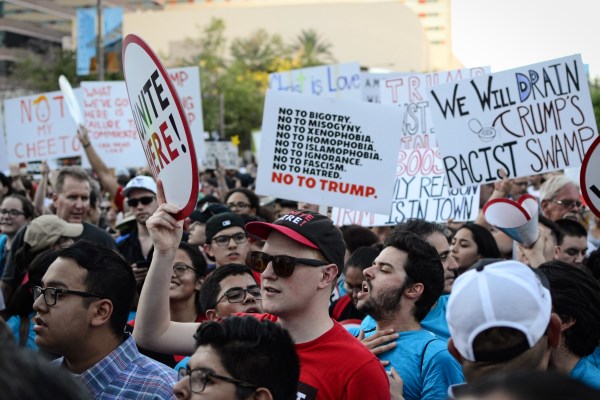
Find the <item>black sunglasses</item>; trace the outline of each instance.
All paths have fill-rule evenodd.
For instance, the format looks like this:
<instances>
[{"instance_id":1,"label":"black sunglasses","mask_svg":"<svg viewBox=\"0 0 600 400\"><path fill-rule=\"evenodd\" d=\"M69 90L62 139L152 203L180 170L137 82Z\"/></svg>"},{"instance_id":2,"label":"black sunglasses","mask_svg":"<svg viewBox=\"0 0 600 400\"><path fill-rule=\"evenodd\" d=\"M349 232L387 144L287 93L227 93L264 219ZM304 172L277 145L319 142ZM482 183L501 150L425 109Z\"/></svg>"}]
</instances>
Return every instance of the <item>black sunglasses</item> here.
<instances>
[{"instance_id":1,"label":"black sunglasses","mask_svg":"<svg viewBox=\"0 0 600 400\"><path fill-rule=\"evenodd\" d=\"M302 264L314 267L324 266L329 264L329 262L313 259L298 258L282 255L272 256L266 253L258 251L253 251L248 254L247 263L248 266L255 271L261 273L265 271L269 263L271 262L275 273L281 277L289 277L292 275L297 264Z\"/></svg>"},{"instance_id":2,"label":"black sunglasses","mask_svg":"<svg viewBox=\"0 0 600 400\"><path fill-rule=\"evenodd\" d=\"M138 206L138 203L141 203L143 205L148 205L156 198L153 196L145 196L140 198L128 199L127 201L127 205L134 208Z\"/></svg>"}]
</instances>

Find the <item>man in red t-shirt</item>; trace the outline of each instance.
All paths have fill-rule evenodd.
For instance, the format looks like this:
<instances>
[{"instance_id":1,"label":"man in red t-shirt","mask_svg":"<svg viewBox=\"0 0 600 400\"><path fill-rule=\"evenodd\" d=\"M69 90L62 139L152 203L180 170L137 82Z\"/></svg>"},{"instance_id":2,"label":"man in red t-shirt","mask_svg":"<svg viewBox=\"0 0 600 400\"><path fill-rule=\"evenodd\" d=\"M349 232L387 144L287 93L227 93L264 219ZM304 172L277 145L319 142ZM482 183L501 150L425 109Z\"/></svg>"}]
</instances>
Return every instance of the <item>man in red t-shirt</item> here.
<instances>
[{"instance_id":1,"label":"man in red t-shirt","mask_svg":"<svg viewBox=\"0 0 600 400\"><path fill-rule=\"evenodd\" d=\"M252 252L249 258L252 269L262 272L262 297L263 309L267 314L258 317L272 319L276 316L280 324L289 331L295 343L301 363L298 399L390 399L389 382L384 370L377 358L328 315L329 298L342 266L345 248L341 233L328 218L317 213L298 210L285 215L272 224L257 222L247 224L247 232L267 240L262 252ZM169 269L181 236L181 224L172 217L179 210L171 204L162 204L147 224L154 242L155 254L140 299L134 336L139 345L156 351L191 354L196 348L193 336L199 325L170 323L167 299Z\"/></svg>"}]
</instances>

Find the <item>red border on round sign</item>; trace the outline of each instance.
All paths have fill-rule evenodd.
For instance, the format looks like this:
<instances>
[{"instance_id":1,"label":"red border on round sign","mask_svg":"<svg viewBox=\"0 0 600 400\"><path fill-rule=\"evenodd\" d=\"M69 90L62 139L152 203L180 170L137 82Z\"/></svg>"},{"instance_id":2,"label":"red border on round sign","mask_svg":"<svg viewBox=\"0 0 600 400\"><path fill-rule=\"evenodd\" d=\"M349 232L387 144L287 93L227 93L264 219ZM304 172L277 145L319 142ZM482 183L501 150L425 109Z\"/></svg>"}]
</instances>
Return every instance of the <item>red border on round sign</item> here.
<instances>
[{"instance_id":1,"label":"red border on round sign","mask_svg":"<svg viewBox=\"0 0 600 400\"><path fill-rule=\"evenodd\" d=\"M594 204L589 196L587 192L587 186L585 177L587 170L588 164L592 155L596 149L600 144L600 136L598 136L590 146L585 155L580 172L580 185L583 197L587 205L594 214L598 217L600 217L600 211Z\"/></svg>"},{"instance_id":2,"label":"red border on round sign","mask_svg":"<svg viewBox=\"0 0 600 400\"><path fill-rule=\"evenodd\" d=\"M152 49L138 36L134 34L128 34L123 41L123 48L122 52L123 64L125 64L125 55L127 47L131 44L135 44L141 47L152 60L165 81L170 92L173 96L177 110L182 121L190 153L192 172L192 190L187 203L174 217L179 220L184 219L190 215L196 206L198 194L198 170L197 161L194 144L190 128L178 95L166 70ZM123 67L123 72L126 84L127 84L125 69Z\"/></svg>"}]
</instances>

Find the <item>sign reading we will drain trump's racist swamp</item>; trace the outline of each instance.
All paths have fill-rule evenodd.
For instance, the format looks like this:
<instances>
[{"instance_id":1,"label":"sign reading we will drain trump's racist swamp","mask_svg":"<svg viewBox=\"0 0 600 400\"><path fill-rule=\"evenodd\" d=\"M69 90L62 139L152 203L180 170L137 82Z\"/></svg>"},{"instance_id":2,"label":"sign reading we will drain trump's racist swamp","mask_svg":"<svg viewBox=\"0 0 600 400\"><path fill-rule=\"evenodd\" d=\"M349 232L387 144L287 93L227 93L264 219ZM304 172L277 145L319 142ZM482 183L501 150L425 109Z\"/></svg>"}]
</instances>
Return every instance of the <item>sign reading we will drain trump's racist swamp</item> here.
<instances>
[{"instance_id":1,"label":"sign reading we will drain trump's racist swamp","mask_svg":"<svg viewBox=\"0 0 600 400\"><path fill-rule=\"evenodd\" d=\"M528 176L581 165L585 154L597 135L597 129L585 71L580 55L575 55L436 87L430 90L428 94L433 120L449 186L453 188L496 181L501 179L499 169L506 170L509 178Z\"/></svg>"},{"instance_id":2,"label":"sign reading we will drain trump's racist swamp","mask_svg":"<svg viewBox=\"0 0 600 400\"><path fill-rule=\"evenodd\" d=\"M256 193L318 204L324 204L382 213L388 212L392 192L399 142L393 133L401 121L401 111L399 107L312 96L269 90L266 96L263 120L261 146Z\"/></svg>"}]
</instances>

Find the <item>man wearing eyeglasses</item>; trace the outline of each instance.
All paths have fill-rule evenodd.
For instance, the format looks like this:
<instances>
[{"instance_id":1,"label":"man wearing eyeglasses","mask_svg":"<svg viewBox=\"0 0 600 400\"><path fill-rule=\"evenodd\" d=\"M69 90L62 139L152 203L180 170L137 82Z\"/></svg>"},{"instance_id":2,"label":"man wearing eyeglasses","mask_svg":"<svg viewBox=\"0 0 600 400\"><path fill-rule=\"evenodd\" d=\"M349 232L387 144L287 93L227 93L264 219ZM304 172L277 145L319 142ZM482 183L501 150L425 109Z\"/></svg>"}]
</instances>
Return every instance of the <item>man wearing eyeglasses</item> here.
<instances>
[{"instance_id":1,"label":"man wearing eyeglasses","mask_svg":"<svg viewBox=\"0 0 600 400\"><path fill-rule=\"evenodd\" d=\"M121 193L126 197L126 203L136 219L136 228L125 235L116 239L118 250L132 267L138 283L144 280L152 253L152 242L146 226L146 222L151 215L155 212L158 207L156 199L156 183L152 177L144 176L140 175L133 178L129 181Z\"/></svg>"},{"instance_id":2,"label":"man wearing eyeglasses","mask_svg":"<svg viewBox=\"0 0 600 400\"><path fill-rule=\"evenodd\" d=\"M580 198L579 187L576 182L564 175L555 175L546 181L541 187L540 193L541 209L543 215L552 221L564 218L572 219L578 221L582 210L582 204Z\"/></svg>"},{"instance_id":3,"label":"man wearing eyeglasses","mask_svg":"<svg viewBox=\"0 0 600 400\"><path fill-rule=\"evenodd\" d=\"M177 380L173 370L139 353L132 337L123 333L135 290L135 279L129 265L115 252L88 241L79 241L70 247L60 251L56 260L50 266L42 279L42 287L34 287L33 291L35 316L34 320L35 342L42 349L61 356L55 363L75 375L95 399L140 398L173 398L172 387Z\"/></svg>"},{"instance_id":4,"label":"man wearing eyeglasses","mask_svg":"<svg viewBox=\"0 0 600 400\"><path fill-rule=\"evenodd\" d=\"M251 234L267 240L262 252L251 252L248 262L252 269L262 274L262 307L266 313L259 318L276 320L290 332L302 364L297 399L390 399L390 385L384 369L378 359L346 330L331 319L328 313L329 299L343 265L345 247L341 233L329 218L317 213L297 210L283 216L274 223L256 222L249 223L246 228ZM182 233L182 225L172 217L179 210L171 204L161 204L158 211L147 222L156 250L147 279L141 294L134 335L138 344L156 351L192 354L195 348L192 336L199 324L174 324L170 322L168 305L164 304L168 294L168 287L165 283L173 257Z\"/></svg>"},{"instance_id":5,"label":"man wearing eyeglasses","mask_svg":"<svg viewBox=\"0 0 600 400\"><path fill-rule=\"evenodd\" d=\"M244 263L250 247L248 240L248 236L244 228L244 222L242 218L236 214L228 212L218 214L211 217L207 220L205 229L206 241L204 248L205 252L211 261L215 262L216 268L231 263Z\"/></svg>"}]
</instances>

